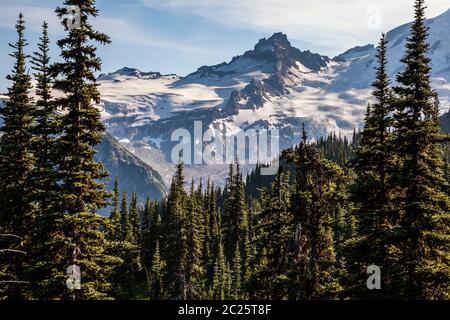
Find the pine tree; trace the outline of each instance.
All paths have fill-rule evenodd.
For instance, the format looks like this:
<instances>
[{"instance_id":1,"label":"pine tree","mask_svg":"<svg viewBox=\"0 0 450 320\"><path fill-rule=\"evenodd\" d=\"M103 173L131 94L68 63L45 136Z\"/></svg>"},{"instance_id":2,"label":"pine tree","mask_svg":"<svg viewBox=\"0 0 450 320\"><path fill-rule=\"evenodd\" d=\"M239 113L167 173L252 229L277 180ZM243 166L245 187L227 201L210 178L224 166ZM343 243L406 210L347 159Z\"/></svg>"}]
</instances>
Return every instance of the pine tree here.
<instances>
[{"instance_id":1,"label":"pine tree","mask_svg":"<svg viewBox=\"0 0 450 320\"><path fill-rule=\"evenodd\" d=\"M122 196L121 206L120 210L120 214L121 218L120 217L121 225L121 239L130 243L134 243L134 239L133 228L131 223L130 218L128 203L128 193L124 192Z\"/></svg>"},{"instance_id":2,"label":"pine tree","mask_svg":"<svg viewBox=\"0 0 450 320\"><path fill-rule=\"evenodd\" d=\"M200 199L198 198L199 194L194 188L194 181L192 181L188 202L186 222L187 244L188 250L186 264L186 299L199 299L203 297L203 292L204 270L201 261L202 255L201 248L202 250L201 233L201 217L202 213Z\"/></svg>"},{"instance_id":3,"label":"pine tree","mask_svg":"<svg viewBox=\"0 0 450 320\"><path fill-rule=\"evenodd\" d=\"M228 297L226 295L228 284L228 275L226 263L224 253L223 246L220 242L218 250L216 254L216 260L214 266L214 271L212 289L213 294L212 295L212 300L223 300Z\"/></svg>"},{"instance_id":4,"label":"pine tree","mask_svg":"<svg viewBox=\"0 0 450 320\"><path fill-rule=\"evenodd\" d=\"M231 271L232 287L231 298L235 300L237 300L241 298L241 280L242 276L241 263L241 259L240 250L239 246L236 246L235 253L232 262L232 273Z\"/></svg>"},{"instance_id":5,"label":"pine tree","mask_svg":"<svg viewBox=\"0 0 450 320\"><path fill-rule=\"evenodd\" d=\"M50 64L49 49L50 43L48 35L48 25L45 21L42 26L42 34L38 47L39 51L35 52L32 58L33 69L35 70L34 76L37 82L36 87L36 95L39 99L36 103L35 116L35 124L33 132L33 151L35 158L35 163L32 176L32 183L35 195L35 199L39 206L40 215L43 216L55 214L58 195L58 176L56 171L58 164L56 149L56 144L57 138L60 133L59 118L55 105L52 100L51 90L52 88L52 78L50 72Z\"/></svg>"},{"instance_id":6,"label":"pine tree","mask_svg":"<svg viewBox=\"0 0 450 320\"><path fill-rule=\"evenodd\" d=\"M135 243L137 244L140 242L141 236L141 221L138 207L138 203L137 194L133 193L131 197L130 211L130 219L131 229Z\"/></svg>"},{"instance_id":7,"label":"pine tree","mask_svg":"<svg viewBox=\"0 0 450 320\"><path fill-rule=\"evenodd\" d=\"M234 172L233 164L230 167L229 176L227 180L226 198L225 199L223 221L222 219L225 244L225 254L227 261L231 261L233 258L236 246L240 244L241 253L245 260L244 273L247 271L247 254L246 252L248 244L245 240L246 234L248 230L248 212L244 190L245 188L240 168L238 163L236 163L236 172Z\"/></svg>"},{"instance_id":8,"label":"pine tree","mask_svg":"<svg viewBox=\"0 0 450 320\"><path fill-rule=\"evenodd\" d=\"M109 43L107 36L94 30L89 21L89 17L96 17L98 13L93 0L64 0L64 6L55 10L60 19L65 17L69 6L79 6L82 23L74 28L67 27L66 20L62 21L68 36L57 42L61 50L62 62L52 65L52 75L55 79L53 88L63 93L60 99L55 99L55 107L61 108L64 114L61 118L61 134L58 138L56 151L58 159L58 193L59 197L58 212L63 214L58 220L58 233L54 236L55 244L49 253L54 269L57 273L56 278L65 279L67 266L74 263L81 267L82 279L81 290L70 293L62 280L49 285L49 289L53 292L49 299L65 299L69 298L84 299L104 299L110 297L111 289L109 278L115 266L120 263L120 259L107 253L111 245L104 230L110 230L109 219L98 215L96 210L105 206L108 195L101 180L107 176L102 165L94 161L94 148L101 140L104 128L100 120L100 112L93 104L99 102L100 95L97 89L95 72L100 70L101 62L96 56L95 42ZM75 259L71 259L74 251L80 252Z\"/></svg>"},{"instance_id":9,"label":"pine tree","mask_svg":"<svg viewBox=\"0 0 450 320\"><path fill-rule=\"evenodd\" d=\"M30 182L30 178L34 161L32 153L32 140L34 115L35 109L28 96L32 84L26 70L26 55L24 51L27 43L24 37L25 25L22 13L20 14L15 28L18 36L16 43L8 45L15 51L11 55L15 60L13 70L6 78L12 83L8 90L9 99L4 107L0 109L0 114L4 123L0 131L0 224L0 233L7 234L13 234L22 238L25 244L25 252L29 240L30 230L34 219L33 192ZM7 268L12 270L7 272L16 275L19 279L24 279L24 267L22 261L12 264ZM24 298L22 288L17 286L10 289L9 298Z\"/></svg>"},{"instance_id":10,"label":"pine tree","mask_svg":"<svg viewBox=\"0 0 450 320\"><path fill-rule=\"evenodd\" d=\"M235 202L235 180L234 168L233 164L230 164L229 169L229 173L226 181L225 192L224 210L223 214L222 223L223 235L224 239L225 253L226 257L231 260L235 250L237 227L236 223Z\"/></svg>"},{"instance_id":11,"label":"pine tree","mask_svg":"<svg viewBox=\"0 0 450 320\"><path fill-rule=\"evenodd\" d=\"M131 228L132 237L131 242L136 248L133 260L135 261L135 272L138 272L142 270L140 247L141 249L142 247L141 219L140 214L138 207L138 203L137 194L133 193L132 195L129 213L129 220Z\"/></svg>"},{"instance_id":12,"label":"pine tree","mask_svg":"<svg viewBox=\"0 0 450 320\"><path fill-rule=\"evenodd\" d=\"M152 224L154 219L155 211L154 203L150 199L148 196L142 214L142 258L143 266L147 271L146 267L151 265L156 243L153 242L152 228Z\"/></svg>"},{"instance_id":13,"label":"pine tree","mask_svg":"<svg viewBox=\"0 0 450 320\"><path fill-rule=\"evenodd\" d=\"M161 240L162 236L162 221L161 216L159 211L160 206L157 202L154 204L152 221L150 229L150 245L152 256L153 254L156 246L156 242Z\"/></svg>"},{"instance_id":14,"label":"pine tree","mask_svg":"<svg viewBox=\"0 0 450 320\"><path fill-rule=\"evenodd\" d=\"M358 237L351 241L347 249L348 255L349 273L353 278L354 290L359 291L363 297L373 296L378 298L385 297L393 297L394 293L389 286L393 275L393 267L397 263L392 260L395 249L393 242L393 231L397 220L392 209L392 200L393 188L389 181L388 173L393 162L390 130L392 126L392 120L391 115L393 98L387 73L386 49L387 43L383 33L378 49L378 65L376 69L376 79L373 83L375 102L369 105L365 120L365 127L361 134L361 145L356 149L353 167L358 176L352 188L352 198L356 206L358 221ZM371 265L376 265L383 268L383 290L369 291L364 284L367 277L367 268Z\"/></svg>"},{"instance_id":15,"label":"pine tree","mask_svg":"<svg viewBox=\"0 0 450 320\"><path fill-rule=\"evenodd\" d=\"M245 187L243 177L240 171L240 167L237 162L236 167L235 188L235 201L236 227L237 225L236 234L236 245L239 245L241 251L241 255L243 263L242 266L242 270L243 280L247 281L251 274L250 265L250 254L249 223L248 210L246 202L245 191ZM230 256L230 261L232 258Z\"/></svg>"},{"instance_id":16,"label":"pine tree","mask_svg":"<svg viewBox=\"0 0 450 320\"><path fill-rule=\"evenodd\" d=\"M37 82L35 94L38 98L34 115L35 121L33 129L33 151L35 162L30 180L30 184L34 190L33 199L37 206L36 219L34 226L29 257L30 263L28 270L33 298L48 299L58 294L57 288L63 280L63 275L59 273L58 266L52 257L54 248L60 248L62 244L59 235L61 227L62 214L60 210L58 175L59 161L57 151L57 144L60 133L60 121L51 92L52 86L52 80L50 68L48 25L44 22L42 28L42 34L38 47L38 51L33 54L32 61L34 72L34 76Z\"/></svg>"},{"instance_id":17,"label":"pine tree","mask_svg":"<svg viewBox=\"0 0 450 320\"><path fill-rule=\"evenodd\" d=\"M64 132L59 142L60 146L59 152L63 160L60 168L63 182L60 193L64 211L69 214L80 214L86 212L92 212L105 205L108 193L104 189L104 184L98 181L107 176L101 164L94 161L94 146L101 142L104 127L100 119L100 111L93 105L100 102L100 95L97 88L95 72L101 69L101 61L96 55L96 48L92 43L106 44L110 42L108 36L94 30L88 19L98 15L94 0L64 0L64 7L55 9L60 19L65 17L69 6L76 6L80 7L81 25L68 29L65 18L62 22L68 33L67 37L58 41L58 45L61 49L62 62L53 65L53 71L57 77L54 84L54 88L64 93L63 97L57 100L58 105L67 113L62 120Z\"/></svg>"},{"instance_id":18,"label":"pine tree","mask_svg":"<svg viewBox=\"0 0 450 320\"><path fill-rule=\"evenodd\" d=\"M430 76L431 69L428 54L429 47L427 43L428 29L425 23L425 8L423 0L415 0L415 20L411 27L411 33L406 45L406 53L401 61L406 67L396 78L399 85L394 89L399 98L395 105L394 146L398 160L397 170L392 174L401 189L396 200L401 204L399 213L400 217L399 228L397 232L400 252L399 259L402 269L396 276L397 297L413 299L442 299L449 298L450 286L450 269L448 265L450 258L450 199L447 193L448 186L444 173L444 164L441 144L447 137L441 133L438 119L437 94L432 90Z\"/></svg>"},{"instance_id":19,"label":"pine tree","mask_svg":"<svg viewBox=\"0 0 450 320\"><path fill-rule=\"evenodd\" d=\"M259 296L269 299L282 299L287 297L288 287L286 276L289 268L289 262L291 246L294 231L293 224L293 217L290 206L289 174L285 174L280 171L274 181L270 193L264 191L262 197L263 201L262 208L259 218L259 222L257 232L259 236L257 240L260 246L265 249L264 261L265 267L260 270L255 276L262 284L257 290L261 292ZM264 292L269 293L266 297Z\"/></svg>"},{"instance_id":20,"label":"pine tree","mask_svg":"<svg viewBox=\"0 0 450 320\"><path fill-rule=\"evenodd\" d=\"M159 240L157 240L152 260L151 267L151 298L154 300L159 300L163 298L163 288L162 275L163 263L161 259L160 250Z\"/></svg>"},{"instance_id":21,"label":"pine tree","mask_svg":"<svg viewBox=\"0 0 450 320\"><path fill-rule=\"evenodd\" d=\"M284 152L283 158L296 166L296 181L293 206L295 233L293 244L293 256L289 275L291 283L289 297L293 299L324 299L335 298L341 289L336 276L336 258L334 250L332 227L335 207L340 201L337 191L340 184L344 183L344 173L338 166L326 160L321 159L319 152L315 147L307 143L306 134L304 134L304 138L297 150Z\"/></svg>"},{"instance_id":22,"label":"pine tree","mask_svg":"<svg viewBox=\"0 0 450 320\"><path fill-rule=\"evenodd\" d=\"M212 253L216 252L215 247L214 249L212 230L214 230L213 225L215 225L215 221L211 221L215 218L216 208L215 197L211 195L214 193L211 183L210 179L208 179L204 197L203 200L203 226L202 237L203 235L202 257L203 265L206 272L206 277L212 281L213 270L214 264L215 259L212 257ZM211 209L213 206L213 213L211 213Z\"/></svg>"},{"instance_id":23,"label":"pine tree","mask_svg":"<svg viewBox=\"0 0 450 320\"><path fill-rule=\"evenodd\" d=\"M174 175L172 182L167 201L167 206L164 219L164 252L165 256L164 259L166 263L164 285L167 298L172 299L186 299L187 291L187 279L186 270L188 250L187 245L186 218L187 214L186 201L188 197L184 189L185 181L184 183L183 163L177 165L175 177Z\"/></svg>"},{"instance_id":24,"label":"pine tree","mask_svg":"<svg viewBox=\"0 0 450 320\"><path fill-rule=\"evenodd\" d=\"M206 282L205 286L211 288L214 274L214 268L217 256L216 255L219 249L219 244L222 243L221 217L217 203L217 191L213 183L208 179L205 192L203 196L203 211L202 226L203 224L202 233L202 255L203 269L205 274Z\"/></svg>"},{"instance_id":25,"label":"pine tree","mask_svg":"<svg viewBox=\"0 0 450 320\"><path fill-rule=\"evenodd\" d=\"M118 234L118 243L115 243L117 247L114 253L122 259L121 263L115 271L112 278L114 283L114 290L116 295L120 298L126 298L130 299L135 298L137 282L136 276L140 269L139 248L134 237L133 228L130 213L130 208L128 204L128 192L123 192L120 208L120 231Z\"/></svg>"},{"instance_id":26,"label":"pine tree","mask_svg":"<svg viewBox=\"0 0 450 320\"><path fill-rule=\"evenodd\" d=\"M110 214L110 218L112 229L110 238L114 240L118 240L122 239L121 215L120 205L120 201L119 186L118 178L116 177L114 185L113 202L112 204L113 206L112 210Z\"/></svg>"},{"instance_id":27,"label":"pine tree","mask_svg":"<svg viewBox=\"0 0 450 320\"><path fill-rule=\"evenodd\" d=\"M24 37L25 23L21 13L16 25L16 31L18 35L18 39L16 43L9 46L15 50L10 56L16 60L11 74L6 77L12 84L8 91L9 99L0 111L4 124L1 128L0 147L0 205L2 209L1 214L1 231L5 233L11 232L21 236L26 235L25 227L32 219L31 191L29 185L29 178L33 166L32 143L32 137L34 108L28 96L31 86L31 80L26 71L26 55L24 51L27 44Z\"/></svg>"}]
</instances>

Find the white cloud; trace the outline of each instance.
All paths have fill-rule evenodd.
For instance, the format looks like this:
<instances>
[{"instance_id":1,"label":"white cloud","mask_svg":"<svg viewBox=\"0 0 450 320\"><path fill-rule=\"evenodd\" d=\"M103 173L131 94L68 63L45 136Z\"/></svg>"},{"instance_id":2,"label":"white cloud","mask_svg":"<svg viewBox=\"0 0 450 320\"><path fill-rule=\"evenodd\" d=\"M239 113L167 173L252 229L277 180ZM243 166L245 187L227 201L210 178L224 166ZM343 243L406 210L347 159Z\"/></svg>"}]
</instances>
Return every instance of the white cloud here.
<instances>
[{"instance_id":1,"label":"white cloud","mask_svg":"<svg viewBox=\"0 0 450 320\"><path fill-rule=\"evenodd\" d=\"M181 44L180 41L171 41L148 30L138 26L134 25L123 19L103 17L95 18L94 26L99 30L108 34L110 37L113 43L118 42L147 47L154 47L170 49L179 51L197 54L201 53L205 53L205 49L197 47Z\"/></svg>"},{"instance_id":2,"label":"white cloud","mask_svg":"<svg viewBox=\"0 0 450 320\"><path fill-rule=\"evenodd\" d=\"M357 44L363 44L369 42L377 42L380 33L412 20L413 15L412 0L294 0L154 0L142 0L145 5L152 8L174 11L180 14L186 13L198 16L231 28L248 29L266 32L283 31L291 38L310 42L320 46L343 50ZM449 9L450 3L446 0L429 0L427 14L430 18ZM380 12L380 28L375 28L373 13Z\"/></svg>"},{"instance_id":3,"label":"white cloud","mask_svg":"<svg viewBox=\"0 0 450 320\"><path fill-rule=\"evenodd\" d=\"M205 52L205 50L197 47L180 44L179 42L167 40L162 37L147 30L141 28L124 19L114 18L101 16L93 20L94 26L99 30L108 34L114 43L131 44L146 47L153 47L166 48L184 52L200 54ZM27 30L40 32L43 21L47 21L49 25L49 32L54 35L63 36L64 30L54 11L54 8L23 4L25 5L0 4L0 27L13 29L16 23L19 13L22 12L26 23Z\"/></svg>"},{"instance_id":4,"label":"white cloud","mask_svg":"<svg viewBox=\"0 0 450 320\"><path fill-rule=\"evenodd\" d=\"M62 33L63 29L53 9L45 7L40 6L22 5L10 5L0 5L0 27L12 29L16 23L19 13L22 12L25 20L27 29L34 31L40 31L43 21L47 21L49 25L49 28L52 33Z\"/></svg>"}]
</instances>

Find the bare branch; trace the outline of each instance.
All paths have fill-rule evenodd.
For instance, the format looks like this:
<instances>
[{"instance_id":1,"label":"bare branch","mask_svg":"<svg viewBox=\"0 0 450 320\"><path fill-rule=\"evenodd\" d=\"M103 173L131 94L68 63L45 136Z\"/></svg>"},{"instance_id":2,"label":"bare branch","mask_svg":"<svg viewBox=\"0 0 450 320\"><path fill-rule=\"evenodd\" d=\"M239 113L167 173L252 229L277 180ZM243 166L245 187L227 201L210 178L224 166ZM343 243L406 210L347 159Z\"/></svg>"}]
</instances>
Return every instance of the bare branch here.
<instances>
[{"instance_id":1,"label":"bare branch","mask_svg":"<svg viewBox=\"0 0 450 320\"><path fill-rule=\"evenodd\" d=\"M19 250L9 249L0 249L0 253L4 253L2 254L8 253L12 253L16 254L27 255L27 252Z\"/></svg>"},{"instance_id":2,"label":"bare branch","mask_svg":"<svg viewBox=\"0 0 450 320\"><path fill-rule=\"evenodd\" d=\"M12 280L10 281L0 281L0 284L28 284L31 282L23 281L18 281Z\"/></svg>"},{"instance_id":3,"label":"bare branch","mask_svg":"<svg viewBox=\"0 0 450 320\"><path fill-rule=\"evenodd\" d=\"M11 238L16 238L14 239L22 240L23 238L19 236L12 234L0 234L0 237Z\"/></svg>"}]
</instances>

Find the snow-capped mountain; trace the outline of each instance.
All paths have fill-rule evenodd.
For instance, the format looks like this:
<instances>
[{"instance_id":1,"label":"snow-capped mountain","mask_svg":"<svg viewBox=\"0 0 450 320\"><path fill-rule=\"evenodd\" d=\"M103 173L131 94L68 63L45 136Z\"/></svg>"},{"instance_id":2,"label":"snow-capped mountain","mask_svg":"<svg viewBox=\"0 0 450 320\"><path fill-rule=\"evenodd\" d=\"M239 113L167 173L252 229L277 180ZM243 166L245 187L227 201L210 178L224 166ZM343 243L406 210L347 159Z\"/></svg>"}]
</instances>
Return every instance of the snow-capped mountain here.
<instances>
[{"instance_id":1,"label":"snow-capped mountain","mask_svg":"<svg viewBox=\"0 0 450 320\"><path fill-rule=\"evenodd\" d=\"M110 175L104 181L109 191L113 191L115 178L117 177L119 181L119 186L121 191L126 191L130 194L136 192L141 202L144 201L149 195L153 200L165 197L168 189L162 177L149 165L131 153L125 148L108 133L105 133L101 143L96 148L95 159L103 163L105 168ZM2 108L8 100L8 96L0 95L0 108ZM4 124L0 116L0 127ZM108 209L100 211L107 214Z\"/></svg>"},{"instance_id":2,"label":"snow-capped mountain","mask_svg":"<svg viewBox=\"0 0 450 320\"><path fill-rule=\"evenodd\" d=\"M429 55L432 61L432 75L434 87L438 92L440 96L442 111L448 110L450 106L450 39L448 35L448 30L450 30L450 10L437 17L427 20L426 23L429 28L429 35L428 42L430 46ZM336 80L337 89L346 90L350 88L369 88L375 76L374 70L376 63L376 48L372 45L368 45L354 48L338 56L334 59L344 66L344 70L339 73L339 79ZM409 33L411 22L391 30L385 35L388 42L388 71L392 81L395 85L396 74L402 70L403 66L400 61L405 51L405 46Z\"/></svg>"},{"instance_id":3,"label":"snow-capped mountain","mask_svg":"<svg viewBox=\"0 0 450 320\"><path fill-rule=\"evenodd\" d=\"M126 68L99 77L100 90L102 94L102 114L108 131L129 150L149 164L161 174L166 181L170 181L173 171L171 153L176 142L171 141L171 133L182 127L192 133L194 129L194 121L202 121L202 129L214 128L226 131L231 136L240 130L277 128L280 132L280 150L299 142L303 123L311 138L318 138L333 131L349 137L354 129L362 126L366 106L371 98L371 84L374 78L374 68L376 64L376 49L374 45L355 47L332 59L328 57L294 48L284 34L276 33L269 38L260 40L253 49L226 62L213 66L204 66L184 78L174 75L162 75L156 72L142 72L136 69ZM440 16L428 20L429 31L430 55L433 61L433 84L440 94L442 112L450 107L450 40L447 35L450 25L450 10ZM410 24L406 24L387 33L388 45L389 73L394 83L396 74L403 68L399 60L403 55ZM219 182L226 173L226 166L187 165L187 177L218 177Z\"/></svg>"}]
</instances>

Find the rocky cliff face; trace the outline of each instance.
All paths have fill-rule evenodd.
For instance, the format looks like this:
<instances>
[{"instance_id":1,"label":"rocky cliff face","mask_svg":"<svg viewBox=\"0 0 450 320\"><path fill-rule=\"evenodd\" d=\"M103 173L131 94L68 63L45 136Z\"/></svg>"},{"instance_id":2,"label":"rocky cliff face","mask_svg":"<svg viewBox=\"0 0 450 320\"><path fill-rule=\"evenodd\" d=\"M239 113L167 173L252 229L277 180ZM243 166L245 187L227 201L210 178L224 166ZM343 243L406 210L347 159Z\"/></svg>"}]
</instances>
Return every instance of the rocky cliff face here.
<instances>
[{"instance_id":1,"label":"rocky cliff face","mask_svg":"<svg viewBox=\"0 0 450 320\"><path fill-rule=\"evenodd\" d=\"M128 192L130 194L135 192L143 203L148 196L152 199L161 199L167 194L167 188L160 174L147 164L128 151L116 140L110 135L106 133L101 144L96 147L97 153L95 157L96 160L103 163L110 175L109 179L106 181L108 190L113 190L116 176L119 181L120 190Z\"/></svg>"}]
</instances>

